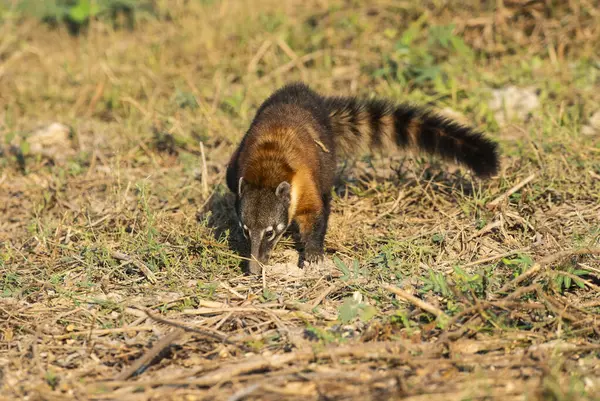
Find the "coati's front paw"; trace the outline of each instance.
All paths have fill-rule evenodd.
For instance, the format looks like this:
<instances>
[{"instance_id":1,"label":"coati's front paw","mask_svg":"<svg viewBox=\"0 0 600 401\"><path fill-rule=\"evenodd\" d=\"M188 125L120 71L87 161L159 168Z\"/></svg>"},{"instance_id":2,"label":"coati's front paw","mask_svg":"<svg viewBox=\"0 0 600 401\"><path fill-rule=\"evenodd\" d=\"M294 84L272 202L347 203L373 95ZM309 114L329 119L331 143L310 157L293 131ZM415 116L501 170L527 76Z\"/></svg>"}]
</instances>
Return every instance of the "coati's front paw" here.
<instances>
[{"instance_id":1,"label":"coati's front paw","mask_svg":"<svg viewBox=\"0 0 600 401\"><path fill-rule=\"evenodd\" d=\"M319 249L307 249L305 252L303 265L305 267L312 264L315 264L323 262L324 258L324 254L323 250Z\"/></svg>"}]
</instances>

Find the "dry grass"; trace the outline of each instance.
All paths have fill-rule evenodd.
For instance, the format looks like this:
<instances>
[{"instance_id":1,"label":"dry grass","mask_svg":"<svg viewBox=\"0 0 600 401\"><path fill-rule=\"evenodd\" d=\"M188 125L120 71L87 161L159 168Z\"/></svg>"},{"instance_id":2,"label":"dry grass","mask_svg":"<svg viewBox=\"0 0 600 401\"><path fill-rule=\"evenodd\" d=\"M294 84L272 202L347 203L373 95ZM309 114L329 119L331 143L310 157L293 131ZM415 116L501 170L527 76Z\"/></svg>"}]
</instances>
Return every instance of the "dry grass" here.
<instances>
[{"instance_id":1,"label":"dry grass","mask_svg":"<svg viewBox=\"0 0 600 401\"><path fill-rule=\"evenodd\" d=\"M157 2L157 15L141 19L132 33L95 20L86 35L74 37L61 28L51 29L29 18L5 20L0 27L0 131L3 137L0 166L0 399L228 399L589 400L600 399L600 133L584 134L582 127L600 106L600 13L592 0L552 1L421 2L380 0L368 6L356 1L181 1ZM231 219L232 204L223 182L225 163L261 101L274 89L291 79L304 79L320 91L416 101L455 110L502 143L503 171L490 181L477 182L463 171L421 157L360 158L345 167L336 193L327 245L328 258L338 258L334 268L300 275L272 274L263 280L240 273L239 236ZM539 90L540 107L526 120L499 126L488 104L490 87L532 86ZM44 155L36 154L33 129L57 121L72 127L72 135ZM293 261L291 241L285 241L276 252L276 261ZM443 48L444 35L465 43ZM434 28L454 23L453 31Z\"/></svg>"}]
</instances>

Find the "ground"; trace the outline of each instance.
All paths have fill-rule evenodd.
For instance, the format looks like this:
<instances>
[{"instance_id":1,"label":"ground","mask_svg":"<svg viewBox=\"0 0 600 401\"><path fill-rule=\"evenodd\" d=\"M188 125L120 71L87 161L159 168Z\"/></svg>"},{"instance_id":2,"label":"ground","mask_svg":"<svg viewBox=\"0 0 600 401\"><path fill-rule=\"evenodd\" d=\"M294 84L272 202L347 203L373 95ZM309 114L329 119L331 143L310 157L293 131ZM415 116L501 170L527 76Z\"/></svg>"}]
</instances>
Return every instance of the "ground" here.
<instances>
[{"instance_id":1,"label":"ground","mask_svg":"<svg viewBox=\"0 0 600 401\"><path fill-rule=\"evenodd\" d=\"M103 15L76 33L5 5L0 6L0 241L0 398L37 400L80 399L215 399L600 400L600 93L600 13L594 1L344 1L340 0L194 1L159 1L135 11L135 26L118 25ZM224 184L225 165L261 101L283 83L301 78L322 93L380 97L426 105L481 129L500 143L503 165L498 175L482 182L463 169L422 155L398 152L340 160L340 181L335 187L325 264L302 271L293 267L297 257L290 238L281 243L263 277L244 275L238 251L243 244L232 211L232 199Z\"/></svg>"}]
</instances>

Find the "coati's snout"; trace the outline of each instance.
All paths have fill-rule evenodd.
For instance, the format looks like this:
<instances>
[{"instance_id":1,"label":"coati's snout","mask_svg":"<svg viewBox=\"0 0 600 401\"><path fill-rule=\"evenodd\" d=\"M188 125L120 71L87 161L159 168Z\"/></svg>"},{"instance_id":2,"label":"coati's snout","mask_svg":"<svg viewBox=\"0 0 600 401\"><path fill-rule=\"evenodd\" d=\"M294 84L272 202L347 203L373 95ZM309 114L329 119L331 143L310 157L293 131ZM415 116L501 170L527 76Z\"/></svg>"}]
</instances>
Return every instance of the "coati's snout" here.
<instances>
[{"instance_id":1,"label":"coati's snout","mask_svg":"<svg viewBox=\"0 0 600 401\"><path fill-rule=\"evenodd\" d=\"M249 269L250 273L255 274L261 273L260 263L266 264L273 249L289 225L288 213L290 202L290 185L287 181L281 182L275 189L254 186L240 178L236 206L240 225L245 237L250 242Z\"/></svg>"}]
</instances>

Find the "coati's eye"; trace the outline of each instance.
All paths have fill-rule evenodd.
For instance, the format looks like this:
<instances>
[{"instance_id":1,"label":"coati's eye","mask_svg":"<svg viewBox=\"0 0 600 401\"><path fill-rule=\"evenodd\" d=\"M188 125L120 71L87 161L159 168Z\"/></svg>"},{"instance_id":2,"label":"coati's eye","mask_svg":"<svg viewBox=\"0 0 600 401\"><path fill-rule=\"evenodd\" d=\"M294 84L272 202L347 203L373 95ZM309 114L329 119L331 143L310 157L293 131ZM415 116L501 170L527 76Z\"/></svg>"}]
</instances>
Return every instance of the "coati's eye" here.
<instances>
[{"instance_id":1,"label":"coati's eye","mask_svg":"<svg viewBox=\"0 0 600 401\"><path fill-rule=\"evenodd\" d=\"M265 236L269 239L267 240L271 241L274 239L275 235L275 231L274 231L272 226L270 226L265 229Z\"/></svg>"}]
</instances>

